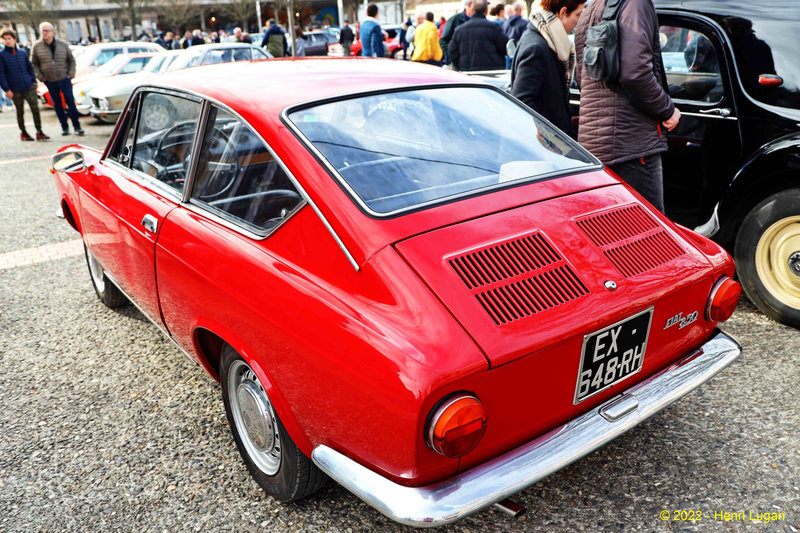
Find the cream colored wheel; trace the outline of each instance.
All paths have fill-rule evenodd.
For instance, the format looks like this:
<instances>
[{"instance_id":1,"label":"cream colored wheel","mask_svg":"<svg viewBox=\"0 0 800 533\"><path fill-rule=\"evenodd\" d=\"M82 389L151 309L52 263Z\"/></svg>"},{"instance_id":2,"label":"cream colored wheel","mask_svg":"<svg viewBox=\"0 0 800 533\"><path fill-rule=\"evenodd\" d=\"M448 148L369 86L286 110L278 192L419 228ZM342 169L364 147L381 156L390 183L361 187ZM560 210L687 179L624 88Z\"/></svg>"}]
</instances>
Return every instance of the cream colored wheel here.
<instances>
[{"instance_id":1,"label":"cream colored wheel","mask_svg":"<svg viewBox=\"0 0 800 533\"><path fill-rule=\"evenodd\" d=\"M778 322L800 328L800 188L781 190L766 198L752 208L742 222L736 237L735 252L737 275L748 298L763 312Z\"/></svg>"},{"instance_id":2,"label":"cream colored wheel","mask_svg":"<svg viewBox=\"0 0 800 533\"><path fill-rule=\"evenodd\" d=\"M789 307L800 308L800 216L792 216L780 220L771 225L762 235L758 242L755 255L756 267L759 277L767 290L778 300Z\"/></svg>"}]
</instances>

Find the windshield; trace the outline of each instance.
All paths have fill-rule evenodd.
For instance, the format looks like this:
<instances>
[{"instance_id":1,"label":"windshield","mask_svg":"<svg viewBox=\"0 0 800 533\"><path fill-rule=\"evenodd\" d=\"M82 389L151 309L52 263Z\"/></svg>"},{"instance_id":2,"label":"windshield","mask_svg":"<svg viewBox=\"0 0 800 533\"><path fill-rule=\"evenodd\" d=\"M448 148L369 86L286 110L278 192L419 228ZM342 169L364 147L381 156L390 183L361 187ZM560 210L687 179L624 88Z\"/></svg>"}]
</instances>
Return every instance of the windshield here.
<instances>
[{"instance_id":1,"label":"windshield","mask_svg":"<svg viewBox=\"0 0 800 533\"><path fill-rule=\"evenodd\" d=\"M384 215L511 183L541 179L567 171L579 171L599 164L591 155L566 136L524 107L498 91L481 87L451 87L413 90L357 97L324 104L292 112L288 117L337 172L344 184L370 212Z\"/></svg>"}]
</instances>

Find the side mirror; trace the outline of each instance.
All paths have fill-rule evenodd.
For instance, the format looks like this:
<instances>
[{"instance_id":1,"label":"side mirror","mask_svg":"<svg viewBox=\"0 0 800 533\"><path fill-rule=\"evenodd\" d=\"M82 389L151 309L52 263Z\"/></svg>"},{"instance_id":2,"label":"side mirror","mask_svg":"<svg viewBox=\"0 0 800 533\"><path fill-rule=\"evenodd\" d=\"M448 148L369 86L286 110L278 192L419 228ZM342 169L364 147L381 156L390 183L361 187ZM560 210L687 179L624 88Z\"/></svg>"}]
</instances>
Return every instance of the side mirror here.
<instances>
[{"instance_id":1,"label":"side mirror","mask_svg":"<svg viewBox=\"0 0 800 533\"><path fill-rule=\"evenodd\" d=\"M82 152L78 151L67 151L65 152L57 153L52 158L52 169L55 171L70 173L82 171L86 169L85 161Z\"/></svg>"},{"instance_id":2,"label":"side mirror","mask_svg":"<svg viewBox=\"0 0 800 533\"><path fill-rule=\"evenodd\" d=\"M513 58L515 54L517 49L517 45L515 40L511 39L510 38L507 42L506 47L506 51L508 56Z\"/></svg>"}]
</instances>

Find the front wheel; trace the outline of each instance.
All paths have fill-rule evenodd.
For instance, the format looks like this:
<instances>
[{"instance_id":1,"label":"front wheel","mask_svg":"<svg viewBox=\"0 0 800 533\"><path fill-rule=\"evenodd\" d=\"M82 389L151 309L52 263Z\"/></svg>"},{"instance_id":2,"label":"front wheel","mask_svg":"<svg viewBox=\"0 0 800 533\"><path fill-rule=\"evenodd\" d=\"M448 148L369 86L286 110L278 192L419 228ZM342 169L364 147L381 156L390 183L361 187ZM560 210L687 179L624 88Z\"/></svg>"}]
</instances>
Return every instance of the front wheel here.
<instances>
[{"instance_id":1,"label":"front wheel","mask_svg":"<svg viewBox=\"0 0 800 533\"><path fill-rule=\"evenodd\" d=\"M739 277L745 292L752 302L764 313L778 322L795 327L800 327L800 189L789 189L770 196L755 206L745 218L738 232L734 253Z\"/></svg>"},{"instance_id":2,"label":"front wheel","mask_svg":"<svg viewBox=\"0 0 800 533\"><path fill-rule=\"evenodd\" d=\"M98 297L103 304L110 308L115 308L126 304L128 300L125 296L106 275L102 266L88 249L84 242L84 251L93 286Z\"/></svg>"},{"instance_id":3,"label":"front wheel","mask_svg":"<svg viewBox=\"0 0 800 533\"><path fill-rule=\"evenodd\" d=\"M281 501L293 501L301 499L319 490L327 483L327 477L296 446L281 423L263 386L253 370L234 349L226 345L223 349L221 360L221 378L223 397L227 417L238 449L251 475L266 492Z\"/></svg>"}]
</instances>

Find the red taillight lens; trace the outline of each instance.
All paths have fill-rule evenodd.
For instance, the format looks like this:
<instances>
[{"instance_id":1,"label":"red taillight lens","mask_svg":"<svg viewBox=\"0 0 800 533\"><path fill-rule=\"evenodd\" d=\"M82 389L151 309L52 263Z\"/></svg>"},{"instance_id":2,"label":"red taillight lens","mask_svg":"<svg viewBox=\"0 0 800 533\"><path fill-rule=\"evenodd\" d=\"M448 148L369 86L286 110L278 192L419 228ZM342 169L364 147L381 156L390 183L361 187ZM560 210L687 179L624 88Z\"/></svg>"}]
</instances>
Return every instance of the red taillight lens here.
<instances>
[{"instance_id":1,"label":"red taillight lens","mask_svg":"<svg viewBox=\"0 0 800 533\"><path fill-rule=\"evenodd\" d=\"M712 289L706 310L706 319L715 322L722 322L728 320L736 309L741 293L741 285L736 281L727 277L723 277L716 283Z\"/></svg>"},{"instance_id":2,"label":"red taillight lens","mask_svg":"<svg viewBox=\"0 0 800 533\"><path fill-rule=\"evenodd\" d=\"M481 439L485 431L487 423L487 415L480 401L474 396L466 394L459 394L448 399L435 409L430 420L427 435L427 444L435 451L448 457L455 458L462 456L473 450Z\"/></svg>"}]
</instances>

